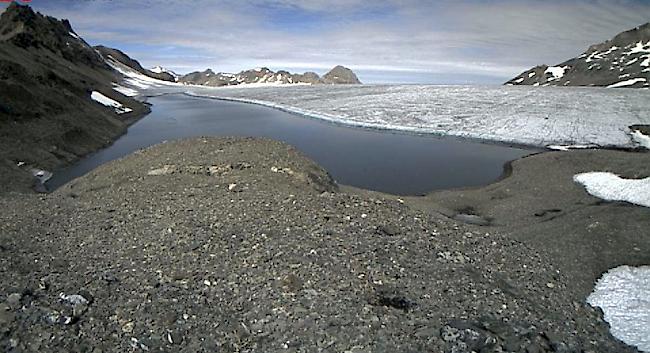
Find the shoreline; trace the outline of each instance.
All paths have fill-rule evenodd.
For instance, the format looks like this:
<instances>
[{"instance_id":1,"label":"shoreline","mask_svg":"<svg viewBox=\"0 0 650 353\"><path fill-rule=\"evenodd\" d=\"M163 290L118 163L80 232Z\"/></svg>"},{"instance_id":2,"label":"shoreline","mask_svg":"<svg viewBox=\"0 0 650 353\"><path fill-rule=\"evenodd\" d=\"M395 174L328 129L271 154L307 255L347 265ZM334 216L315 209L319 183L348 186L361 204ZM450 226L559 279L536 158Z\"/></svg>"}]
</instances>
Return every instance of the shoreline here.
<instances>
[{"instance_id":1,"label":"shoreline","mask_svg":"<svg viewBox=\"0 0 650 353\"><path fill-rule=\"evenodd\" d=\"M55 173L72 165L81 159L86 158L101 150L110 146L118 139L128 132L128 128L134 123L146 117L150 112L149 104L146 99L170 95L179 95L199 99L217 100L245 104L250 104L264 107L288 113L304 119L312 119L345 128L358 129L383 133L439 139L451 139L462 142L466 141L488 145L509 147L530 150L531 154L521 158L527 158L538 154L555 152L547 147L495 140L441 133L430 133L388 128L378 128L367 126L349 124L332 119L325 119L311 115L303 111L295 110L266 102L260 102L243 99L223 97L208 96L186 92L166 92L157 94L140 95L141 103L147 107L147 111L142 112L140 116L131 119L122 134L116 136L113 140L92 152L78 158L53 171ZM424 196L444 190L451 191L473 190L497 183L509 176L511 172L511 164L517 160L508 161L504 164L502 173L493 181L484 185L462 187L446 189L431 190L419 195L400 195L404 197L415 197ZM595 150L635 152L644 151L638 147L623 147L611 146L609 147L595 147L585 148L579 150ZM49 189L45 182L46 192L55 191ZM42 185L35 184L35 189Z\"/></svg>"},{"instance_id":2,"label":"shoreline","mask_svg":"<svg viewBox=\"0 0 650 353\"><path fill-rule=\"evenodd\" d=\"M441 135L419 134L395 130L375 129L336 123L329 121L325 121L300 114L289 113L297 118L324 124L324 127L330 126L343 129L346 131L366 131L372 133L372 136L403 136L416 138L422 141L431 140L434 144L438 142L445 143L444 141L450 141L450 143L467 143L474 148L480 149L482 145L488 146L486 149L490 151L489 146L504 147L519 149L523 153L542 153L542 149L529 146L516 146L512 144L503 143L496 141L479 140L449 135ZM161 93L161 94L142 96L142 98L147 99L163 96L180 97L186 97L191 100L194 99L204 99L208 101L218 101L231 102L239 105L248 103L221 99L176 93ZM494 179L485 180L479 185L486 185L502 178L503 174L504 166L495 164L495 170L491 170L490 175L494 174ZM424 195L439 188L421 188L416 193L403 195ZM265 109L273 109L272 111L285 112L281 109L275 109L273 107L261 106ZM56 182L56 186L61 184L61 179ZM286 121L290 124L290 119ZM498 172L494 173L498 167ZM503 158L504 162L507 159ZM476 186L476 183L471 184Z\"/></svg>"},{"instance_id":3,"label":"shoreline","mask_svg":"<svg viewBox=\"0 0 650 353\"><path fill-rule=\"evenodd\" d=\"M83 159L87 158L104 149L109 147L128 132L129 127L144 118L151 113L151 105L144 100L142 101L138 100L140 104L145 108L134 110L129 119L124 120L125 126L119 134L109 138L109 142L102 145L94 150L82 155L78 155L73 160L62 161L62 163L51 171L47 171L53 175L60 171L73 165ZM37 193L50 193L54 191L49 188L47 184L51 177L44 181L34 176L32 190Z\"/></svg>"}]
</instances>

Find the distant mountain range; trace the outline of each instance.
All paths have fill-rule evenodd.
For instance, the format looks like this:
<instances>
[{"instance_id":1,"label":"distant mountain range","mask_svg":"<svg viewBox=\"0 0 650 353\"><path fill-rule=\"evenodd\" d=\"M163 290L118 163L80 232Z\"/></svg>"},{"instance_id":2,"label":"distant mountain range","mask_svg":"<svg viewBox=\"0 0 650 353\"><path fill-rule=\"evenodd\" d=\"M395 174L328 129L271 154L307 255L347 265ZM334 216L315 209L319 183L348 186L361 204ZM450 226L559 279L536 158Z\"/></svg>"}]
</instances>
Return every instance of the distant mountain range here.
<instances>
[{"instance_id":1,"label":"distant mountain range","mask_svg":"<svg viewBox=\"0 0 650 353\"><path fill-rule=\"evenodd\" d=\"M251 69L235 73L214 72L210 69L192 72L185 75L180 75L170 70L157 66L149 70L142 68L139 62L129 57L119 50L99 46L95 48L103 54L107 59L121 63L140 73L153 78L166 81L177 82L190 85L198 85L216 87L246 84L267 84L271 85L284 84L362 84L353 71L340 65L335 67L322 77L313 72L306 72L302 74L295 74L282 70L275 72L266 67Z\"/></svg>"},{"instance_id":2,"label":"distant mountain range","mask_svg":"<svg viewBox=\"0 0 650 353\"><path fill-rule=\"evenodd\" d=\"M526 71L505 83L507 85L560 86L592 86L641 88L650 86L650 22L636 28L620 33L610 40L590 47L581 55L554 66L540 65Z\"/></svg>"},{"instance_id":3,"label":"distant mountain range","mask_svg":"<svg viewBox=\"0 0 650 353\"><path fill-rule=\"evenodd\" d=\"M209 69L202 72L193 72L178 78L178 82L190 84L209 86L227 86L245 84L361 84L355 73L349 69L339 65L335 67L322 77L313 72L306 72L302 74L293 74L283 70L275 72L265 67L243 71L237 74L227 73L216 73Z\"/></svg>"}]
</instances>

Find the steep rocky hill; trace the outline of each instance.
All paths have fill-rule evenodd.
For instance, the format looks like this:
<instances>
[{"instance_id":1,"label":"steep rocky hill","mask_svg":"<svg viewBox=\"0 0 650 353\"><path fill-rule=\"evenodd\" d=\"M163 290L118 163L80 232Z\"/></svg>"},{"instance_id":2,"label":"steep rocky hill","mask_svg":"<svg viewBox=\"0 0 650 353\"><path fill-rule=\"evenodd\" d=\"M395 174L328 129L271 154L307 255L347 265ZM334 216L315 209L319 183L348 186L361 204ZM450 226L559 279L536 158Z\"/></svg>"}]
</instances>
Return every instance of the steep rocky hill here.
<instances>
[{"instance_id":1,"label":"steep rocky hill","mask_svg":"<svg viewBox=\"0 0 650 353\"><path fill-rule=\"evenodd\" d=\"M361 83L353 71L345 67L338 65L331 70L323 76L323 82L327 84L359 84Z\"/></svg>"},{"instance_id":2,"label":"steep rocky hill","mask_svg":"<svg viewBox=\"0 0 650 353\"><path fill-rule=\"evenodd\" d=\"M40 169L51 170L67 164L107 144L124 132L129 123L149 110L146 106L113 90L112 83L120 80L120 76L107 65L101 55L77 35L67 20L59 20L33 11L30 7L11 3L0 17L0 132L0 192L4 192L9 184L15 185L18 179L21 190L28 190L32 182L32 174L39 173ZM47 177L47 173L41 173L39 177Z\"/></svg>"},{"instance_id":3,"label":"steep rocky hill","mask_svg":"<svg viewBox=\"0 0 650 353\"><path fill-rule=\"evenodd\" d=\"M524 72L505 83L509 85L560 86L594 86L639 88L650 86L650 22L636 28L620 33L612 39L592 46L579 56L568 60L555 66L540 65Z\"/></svg>"}]
</instances>

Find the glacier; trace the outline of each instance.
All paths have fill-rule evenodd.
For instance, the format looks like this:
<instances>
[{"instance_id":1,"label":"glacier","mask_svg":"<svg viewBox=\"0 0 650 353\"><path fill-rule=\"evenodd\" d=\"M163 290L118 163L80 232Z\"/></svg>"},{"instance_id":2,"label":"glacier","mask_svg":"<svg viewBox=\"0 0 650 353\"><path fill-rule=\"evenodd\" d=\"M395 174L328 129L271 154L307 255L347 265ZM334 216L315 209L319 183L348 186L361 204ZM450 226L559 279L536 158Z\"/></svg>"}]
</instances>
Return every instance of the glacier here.
<instances>
[{"instance_id":1,"label":"glacier","mask_svg":"<svg viewBox=\"0 0 650 353\"><path fill-rule=\"evenodd\" d=\"M650 91L642 89L618 89L563 87L398 85L328 85L298 86L293 85L213 87L144 82L140 79L134 88L146 95L177 93L259 104L310 117L347 125L425 134L448 135L483 140L540 147L582 145L598 147L638 147L628 126L650 124Z\"/></svg>"}]
</instances>

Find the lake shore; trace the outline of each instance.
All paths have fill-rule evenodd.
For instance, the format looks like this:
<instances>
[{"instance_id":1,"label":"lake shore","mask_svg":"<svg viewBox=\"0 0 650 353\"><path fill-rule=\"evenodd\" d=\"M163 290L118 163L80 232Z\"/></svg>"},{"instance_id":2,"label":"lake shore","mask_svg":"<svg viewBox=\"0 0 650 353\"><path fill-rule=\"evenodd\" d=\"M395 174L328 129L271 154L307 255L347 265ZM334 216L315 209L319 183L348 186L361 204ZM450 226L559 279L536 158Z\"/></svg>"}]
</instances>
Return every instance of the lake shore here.
<instances>
[{"instance_id":1,"label":"lake shore","mask_svg":"<svg viewBox=\"0 0 650 353\"><path fill-rule=\"evenodd\" d=\"M2 199L1 260L2 301L0 346L40 352L97 348L104 352L135 350L192 352L202 350L286 352L315 351L371 351L376 352L492 350L636 352L611 336L600 312L584 302L588 281L600 270L585 253L606 254L600 265L625 262L623 250L611 252L611 247L640 249L633 263L648 263L649 243L632 237L634 229L647 229L647 208L599 202L565 180L577 168L603 168L631 177L647 175L647 154L598 150L540 154L514 162L512 175L481 190L446 191L421 198L406 198L339 187L324 170L288 145L264 139L238 138L200 138L157 145L102 166L49 195L6 194ZM606 236L586 247L581 219L606 229ZM490 226L469 225L453 220L450 211L472 213L489 220ZM622 223L628 224L619 237L611 238ZM581 250L574 254L558 251L563 247ZM590 269L581 278L578 273L582 268ZM552 218L555 208L564 216Z\"/></svg>"}]
</instances>

